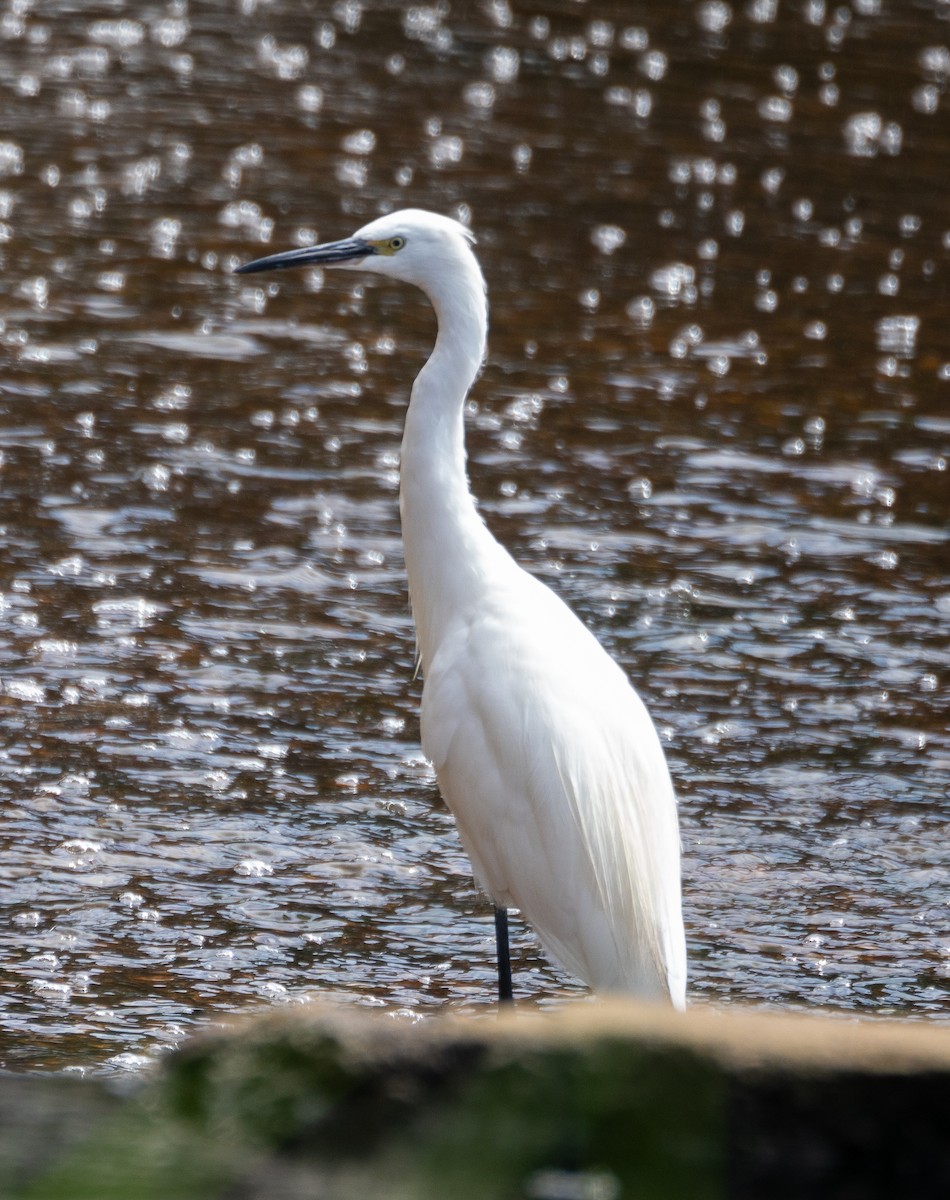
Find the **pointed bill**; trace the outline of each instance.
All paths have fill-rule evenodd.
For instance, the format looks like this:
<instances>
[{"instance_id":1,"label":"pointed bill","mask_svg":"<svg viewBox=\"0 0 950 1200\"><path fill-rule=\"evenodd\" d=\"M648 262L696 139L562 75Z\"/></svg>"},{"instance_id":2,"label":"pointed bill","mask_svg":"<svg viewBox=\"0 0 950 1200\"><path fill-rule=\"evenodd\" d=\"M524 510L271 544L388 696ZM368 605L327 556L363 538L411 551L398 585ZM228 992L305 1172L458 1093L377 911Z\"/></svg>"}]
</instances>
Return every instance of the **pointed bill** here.
<instances>
[{"instance_id":1,"label":"pointed bill","mask_svg":"<svg viewBox=\"0 0 950 1200\"><path fill-rule=\"evenodd\" d=\"M276 270L313 265L331 265L360 260L377 252L375 246L361 238L355 237L329 243L282 252L258 259L236 268L235 273L243 274L271 270Z\"/></svg>"}]
</instances>

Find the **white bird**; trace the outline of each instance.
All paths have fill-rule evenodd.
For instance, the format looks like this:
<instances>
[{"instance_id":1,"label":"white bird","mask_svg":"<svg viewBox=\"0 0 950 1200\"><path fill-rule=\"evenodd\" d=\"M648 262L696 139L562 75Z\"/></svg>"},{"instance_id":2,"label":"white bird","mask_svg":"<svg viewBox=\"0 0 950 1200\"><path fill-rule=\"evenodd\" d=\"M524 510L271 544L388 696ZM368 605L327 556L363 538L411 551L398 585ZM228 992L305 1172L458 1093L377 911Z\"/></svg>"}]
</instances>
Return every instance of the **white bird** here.
<instances>
[{"instance_id":1,"label":"white bird","mask_svg":"<svg viewBox=\"0 0 950 1200\"><path fill-rule=\"evenodd\" d=\"M467 230L453 219L411 208L375 219L346 240L271 255L237 268L240 273L312 265L354 268L414 284L426 294L436 312L438 331L434 349L412 386L401 451L400 510L410 597L424 681L421 709L421 740L479 882L496 907L500 998L511 998L506 909L519 909L552 957L596 991L619 991L682 1008L685 1003L686 953L681 908L680 845L675 797L661 744L647 710L618 665L559 597L518 565L490 533L477 512L466 474L463 405L486 357L487 289Z\"/></svg>"}]
</instances>

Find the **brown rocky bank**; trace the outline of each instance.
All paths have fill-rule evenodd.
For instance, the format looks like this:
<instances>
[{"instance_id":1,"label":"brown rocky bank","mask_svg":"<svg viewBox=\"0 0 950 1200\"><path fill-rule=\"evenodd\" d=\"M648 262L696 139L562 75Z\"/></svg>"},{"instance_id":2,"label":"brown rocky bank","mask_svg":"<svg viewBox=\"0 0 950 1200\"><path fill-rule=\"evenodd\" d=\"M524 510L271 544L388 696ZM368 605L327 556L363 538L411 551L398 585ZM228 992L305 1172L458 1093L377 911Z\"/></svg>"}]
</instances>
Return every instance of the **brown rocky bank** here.
<instances>
[{"instance_id":1,"label":"brown rocky bank","mask_svg":"<svg viewBox=\"0 0 950 1200\"><path fill-rule=\"evenodd\" d=\"M694 1008L685 1016L617 1001L584 1003L544 1013L503 1013L498 1019L446 1016L412 1023L383 1013L303 1007L248 1018L202 1036L174 1055L134 1098L117 1099L96 1083L8 1076L1 1081L0 1194L34 1199L294 1200L306 1198L526 1197L536 1200L668 1200L675 1197L901 1197L950 1195L950 1037L942 1025Z\"/></svg>"}]
</instances>

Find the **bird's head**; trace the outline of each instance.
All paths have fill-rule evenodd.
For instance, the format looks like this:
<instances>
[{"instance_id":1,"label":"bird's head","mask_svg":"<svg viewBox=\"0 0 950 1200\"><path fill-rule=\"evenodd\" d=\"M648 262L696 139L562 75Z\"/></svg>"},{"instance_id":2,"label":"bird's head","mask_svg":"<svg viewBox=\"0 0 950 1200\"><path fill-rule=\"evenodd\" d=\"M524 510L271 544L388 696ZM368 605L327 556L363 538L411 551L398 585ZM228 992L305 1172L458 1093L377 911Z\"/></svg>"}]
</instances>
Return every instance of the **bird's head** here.
<instances>
[{"instance_id":1,"label":"bird's head","mask_svg":"<svg viewBox=\"0 0 950 1200\"><path fill-rule=\"evenodd\" d=\"M406 209L377 218L346 239L274 254L236 268L237 274L312 265L360 269L414 284L430 294L440 278L452 274L453 268L474 261L470 248L473 237L465 227L451 218L419 209Z\"/></svg>"}]
</instances>

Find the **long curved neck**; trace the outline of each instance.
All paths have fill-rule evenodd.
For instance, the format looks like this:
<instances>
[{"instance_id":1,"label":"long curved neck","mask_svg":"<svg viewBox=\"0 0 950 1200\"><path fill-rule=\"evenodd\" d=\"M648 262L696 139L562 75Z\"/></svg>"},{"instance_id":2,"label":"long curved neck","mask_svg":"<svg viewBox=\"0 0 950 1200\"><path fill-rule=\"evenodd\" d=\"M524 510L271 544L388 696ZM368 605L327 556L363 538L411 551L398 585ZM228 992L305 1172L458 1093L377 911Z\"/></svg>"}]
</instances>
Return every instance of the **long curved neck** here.
<instances>
[{"instance_id":1,"label":"long curved neck","mask_svg":"<svg viewBox=\"0 0 950 1200\"><path fill-rule=\"evenodd\" d=\"M439 324L434 350L413 385L402 444L400 480L400 508L411 603L423 670L431 660L452 621L477 599L486 561L505 553L482 523L470 494L465 467L464 402L484 358L487 329L487 306L483 279L474 256L466 248L456 261L448 264L444 284L427 288Z\"/></svg>"}]
</instances>

